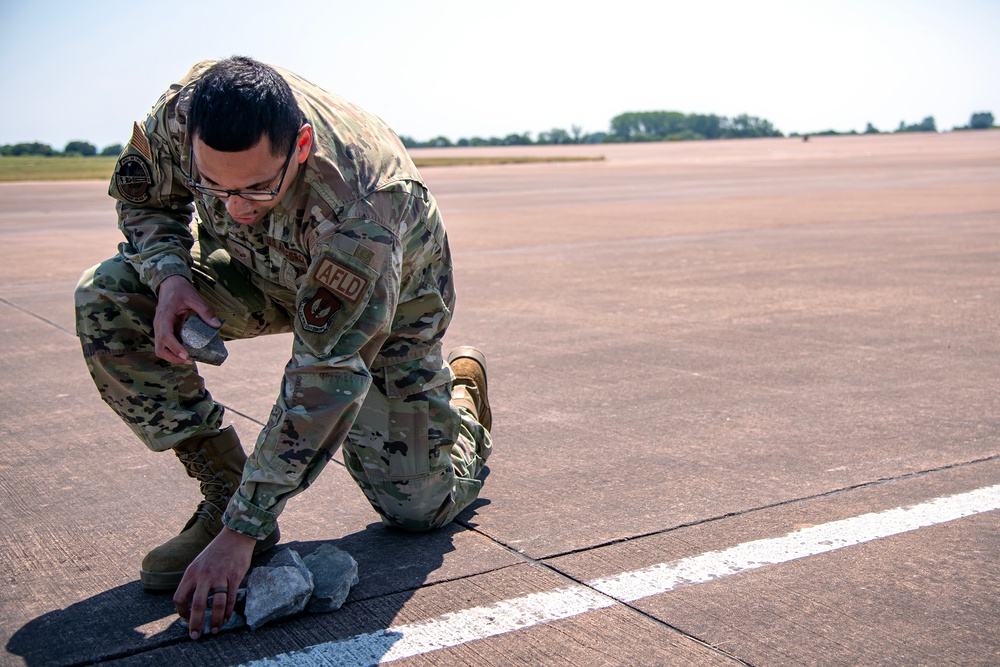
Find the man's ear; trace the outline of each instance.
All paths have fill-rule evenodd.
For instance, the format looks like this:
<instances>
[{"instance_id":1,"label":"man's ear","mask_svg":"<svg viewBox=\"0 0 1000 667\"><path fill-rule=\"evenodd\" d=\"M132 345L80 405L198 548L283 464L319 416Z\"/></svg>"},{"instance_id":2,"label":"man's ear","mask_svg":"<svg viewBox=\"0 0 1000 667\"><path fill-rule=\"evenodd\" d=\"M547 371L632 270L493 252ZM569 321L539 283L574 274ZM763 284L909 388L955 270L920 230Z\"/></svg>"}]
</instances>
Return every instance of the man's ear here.
<instances>
[{"instance_id":1,"label":"man's ear","mask_svg":"<svg viewBox=\"0 0 1000 667\"><path fill-rule=\"evenodd\" d=\"M301 164L305 162L310 154L313 143L313 129L310 124L306 123L301 128L297 137L297 152L296 159L297 163Z\"/></svg>"}]
</instances>

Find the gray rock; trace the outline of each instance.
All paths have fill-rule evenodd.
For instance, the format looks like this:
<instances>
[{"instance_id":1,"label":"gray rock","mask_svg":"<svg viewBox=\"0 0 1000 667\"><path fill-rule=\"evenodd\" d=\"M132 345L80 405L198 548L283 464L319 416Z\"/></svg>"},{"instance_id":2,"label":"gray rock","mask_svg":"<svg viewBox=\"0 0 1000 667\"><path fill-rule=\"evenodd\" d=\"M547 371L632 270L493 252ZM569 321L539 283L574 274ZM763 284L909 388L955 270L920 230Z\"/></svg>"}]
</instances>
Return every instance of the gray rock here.
<instances>
[{"instance_id":1,"label":"gray rock","mask_svg":"<svg viewBox=\"0 0 1000 667\"><path fill-rule=\"evenodd\" d=\"M289 549L285 549L276 554L267 565L256 568L250 573L245 611L246 622L253 631L271 621L303 611L308 603L313 591L313 576L296 551Z\"/></svg>"},{"instance_id":2,"label":"gray rock","mask_svg":"<svg viewBox=\"0 0 1000 667\"><path fill-rule=\"evenodd\" d=\"M228 356L228 351L219 335L219 330L207 324L196 313L187 318L181 330L181 341L188 353L190 359L218 366L222 364Z\"/></svg>"},{"instance_id":3,"label":"gray rock","mask_svg":"<svg viewBox=\"0 0 1000 667\"><path fill-rule=\"evenodd\" d=\"M301 556L296 550L289 548L278 548L270 559L266 564L265 567L294 567L300 570L304 577L309 578L311 572L305 564Z\"/></svg>"},{"instance_id":4,"label":"gray rock","mask_svg":"<svg viewBox=\"0 0 1000 667\"><path fill-rule=\"evenodd\" d=\"M328 544L324 544L313 553L303 558L304 563L312 573L314 580L314 591L306 609L310 612L328 612L341 608L353 585L359 582L357 562L346 552Z\"/></svg>"}]
</instances>

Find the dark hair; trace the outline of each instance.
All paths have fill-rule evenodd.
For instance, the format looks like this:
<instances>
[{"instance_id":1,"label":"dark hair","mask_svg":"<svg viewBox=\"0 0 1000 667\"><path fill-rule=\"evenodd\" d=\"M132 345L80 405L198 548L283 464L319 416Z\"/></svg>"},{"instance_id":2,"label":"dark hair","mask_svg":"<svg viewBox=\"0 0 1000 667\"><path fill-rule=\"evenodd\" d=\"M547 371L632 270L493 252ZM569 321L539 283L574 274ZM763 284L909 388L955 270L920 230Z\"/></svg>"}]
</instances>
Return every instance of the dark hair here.
<instances>
[{"instance_id":1,"label":"dark hair","mask_svg":"<svg viewBox=\"0 0 1000 667\"><path fill-rule=\"evenodd\" d=\"M190 136L197 136L212 149L225 152L243 151L252 148L266 135L270 138L272 155L284 156L291 147L303 122L303 117L290 87L283 77L272 68L249 57L235 56L213 64L196 83L187 120Z\"/></svg>"}]
</instances>

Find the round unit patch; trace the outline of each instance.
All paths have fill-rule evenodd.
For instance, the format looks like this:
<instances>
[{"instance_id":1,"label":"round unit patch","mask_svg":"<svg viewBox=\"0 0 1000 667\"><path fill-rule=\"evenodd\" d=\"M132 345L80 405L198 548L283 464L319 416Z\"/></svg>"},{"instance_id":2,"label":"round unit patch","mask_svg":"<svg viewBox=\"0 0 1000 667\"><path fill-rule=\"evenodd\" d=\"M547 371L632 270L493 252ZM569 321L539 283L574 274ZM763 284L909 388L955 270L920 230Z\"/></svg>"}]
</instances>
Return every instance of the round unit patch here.
<instances>
[{"instance_id":1,"label":"round unit patch","mask_svg":"<svg viewBox=\"0 0 1000 667\"><path fill-rule=\"evenodd\" d=\"M120 195L131 203L140 204L150 199L149 191L152 181L150 167L143 158L137 155L131 154L123 157L119 160L115 174L115 183Z\"/></svg>"},{"instance_id":2,"label":"round unit patch","mask_svg":"<svg viewBox=\"0 0 1000 667\"><path fill-rule=\"evenodd\" d=\"M314 333L324 333L330 328L334 315L342 308L339 300L327 290L321 288L311 297L300 302L298 310L299 318L304 330Z\"/></svg>"}]
</instances>

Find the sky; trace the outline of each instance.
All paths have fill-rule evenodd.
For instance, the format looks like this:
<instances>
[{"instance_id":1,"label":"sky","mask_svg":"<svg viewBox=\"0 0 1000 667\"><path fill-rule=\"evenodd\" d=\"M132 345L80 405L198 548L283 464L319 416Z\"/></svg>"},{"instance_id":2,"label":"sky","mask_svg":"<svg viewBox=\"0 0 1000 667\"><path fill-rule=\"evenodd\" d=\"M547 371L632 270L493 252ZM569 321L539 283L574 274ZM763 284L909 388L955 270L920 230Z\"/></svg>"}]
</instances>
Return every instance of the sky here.
<instances>
[{"instance_id":1,"label":"sky","mask_svg":"<svg viewBox=\"0 0 1000 667\"><path fill-rule=\"evenodd\" d=\"M868 121L883 132L933 116L940 131L968 123L972 112L989 111L1000 119L1000 0L796 0L576 1L550 0L461 1L221 0L0 0L0 145L38 140L61 150L69 140L85 140L100 147L127 141L133 120L141 120L162 93L197 61L242 54L287 68L381 116L400 134L416 139L488 137L580 127L585 132L608 131L611 118L626 111L664 110L734 116L745 113L768 120L783 133L864 130Z\"/></svg>"}]
</instances>

